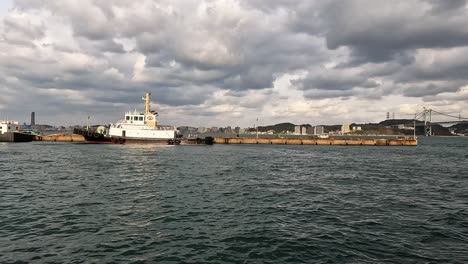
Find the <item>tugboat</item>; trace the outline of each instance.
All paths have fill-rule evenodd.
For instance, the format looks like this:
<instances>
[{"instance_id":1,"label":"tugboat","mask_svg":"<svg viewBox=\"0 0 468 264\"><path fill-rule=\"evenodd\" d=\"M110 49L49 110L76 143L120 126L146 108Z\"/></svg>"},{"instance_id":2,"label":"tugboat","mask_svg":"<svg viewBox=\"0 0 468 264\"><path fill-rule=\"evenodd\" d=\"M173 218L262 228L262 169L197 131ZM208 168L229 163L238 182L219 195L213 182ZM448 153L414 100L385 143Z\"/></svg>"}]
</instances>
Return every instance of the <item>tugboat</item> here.
<instances>
[{"instance_id":1,"label":"tugboat","mask_svg":"<svg viewBox=\"0 0 468 264\"><path fill-rule=\"evenodd\" d=\"M34 134L23 133L20 131L21 127L17 121L0 121L0 142L32 142L35 136Z\"/></svg>"},{"instance_id":2,"label":"tugboat","mask_svg":"<svg viewBox=\"0 0 468 264\"><path fill-rule=\"evenodd\" d=\"M159 114L150 110L150 99L151 93L148 92L143 99L145 100L145 112L129 112L125 113L124 119L113 124L111 123L108 127L100 126L95 129L74 129L73 133L82 135L88 143L114 143L118 144L131 143L151 143L168 144L172 145L176 144L180 144L180 137L177 128L170 126L162 126L158 125L156 118Z\"/></svg>"}]
</instances>

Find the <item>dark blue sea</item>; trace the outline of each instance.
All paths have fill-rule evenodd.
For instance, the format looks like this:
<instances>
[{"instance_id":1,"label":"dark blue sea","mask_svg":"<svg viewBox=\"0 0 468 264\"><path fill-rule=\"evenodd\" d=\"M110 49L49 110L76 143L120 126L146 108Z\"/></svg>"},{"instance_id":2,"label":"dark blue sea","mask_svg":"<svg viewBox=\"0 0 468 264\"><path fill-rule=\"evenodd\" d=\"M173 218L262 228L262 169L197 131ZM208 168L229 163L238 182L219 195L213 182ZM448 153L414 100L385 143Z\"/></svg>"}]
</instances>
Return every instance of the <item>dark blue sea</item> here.
<instances>
[{"instance_id":1,"label":"dark blue sea","mask_svg":"<svg viewBox=\"0 0 468 264\"><path fill-rule=\"evenodd\" d=\"M96 145L36 142L11 144L0 142L0 263L468 263L468 138L434 138L421 138L418 147L352 147L328 146L230 145L197 146L111 145Z\"/></svg>"}]
</instances>

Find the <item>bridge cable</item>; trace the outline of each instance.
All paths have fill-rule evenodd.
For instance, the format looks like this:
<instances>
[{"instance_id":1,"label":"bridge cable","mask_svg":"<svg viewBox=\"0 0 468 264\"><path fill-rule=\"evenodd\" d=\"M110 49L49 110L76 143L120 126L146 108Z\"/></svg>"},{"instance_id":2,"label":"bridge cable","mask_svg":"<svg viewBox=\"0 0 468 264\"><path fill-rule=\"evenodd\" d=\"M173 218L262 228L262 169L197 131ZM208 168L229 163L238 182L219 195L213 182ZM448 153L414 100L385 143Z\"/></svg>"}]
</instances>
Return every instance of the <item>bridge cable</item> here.
<instances>
[{"instance_id":1,"label":"bridge cable","mask_svg":"<svg viewBox=\"0 0 468 264\"><path fill-rule=\"evenodd\" d=\"M460 120L461 119L468 120L468 119L467 117L455 116L444 113L439 112L434 110L432 110L432 111L441 115L442 115L458 119Z\"/></svg>"}]
</instances>

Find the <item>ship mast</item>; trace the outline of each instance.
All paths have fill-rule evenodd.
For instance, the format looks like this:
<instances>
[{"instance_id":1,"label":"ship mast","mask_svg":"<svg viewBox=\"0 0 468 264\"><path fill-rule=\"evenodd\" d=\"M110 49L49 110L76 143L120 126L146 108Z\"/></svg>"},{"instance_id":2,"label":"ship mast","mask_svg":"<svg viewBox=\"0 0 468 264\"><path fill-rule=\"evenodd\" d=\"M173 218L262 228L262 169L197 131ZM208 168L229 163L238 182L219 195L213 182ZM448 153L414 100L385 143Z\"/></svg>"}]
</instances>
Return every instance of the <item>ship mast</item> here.
<instances>
[{"instance_id":1,"label":"ship mast","mask_svg":"<svg viewBox=\"0 0 468 264\"><path fill-rule=\"evenodd\" d=\"M151 94L152 93L148 92L145 94L145 98L143 98L145 101L145 124L146 124L154 128L157 126L156 115L155 113L150 110L150 98Z\"/></svg>"},{"instance_id":2,"label":"ship mast","mask_svg":"<svg viewBox=\"0 0 468 264\"><path fill-rule=\"evenodd\" d=\"M149 92L148 91L145 95L145 115L149 115L151 114L150 109L150 99L151 93Z\"/></svg>"}]
</instances>

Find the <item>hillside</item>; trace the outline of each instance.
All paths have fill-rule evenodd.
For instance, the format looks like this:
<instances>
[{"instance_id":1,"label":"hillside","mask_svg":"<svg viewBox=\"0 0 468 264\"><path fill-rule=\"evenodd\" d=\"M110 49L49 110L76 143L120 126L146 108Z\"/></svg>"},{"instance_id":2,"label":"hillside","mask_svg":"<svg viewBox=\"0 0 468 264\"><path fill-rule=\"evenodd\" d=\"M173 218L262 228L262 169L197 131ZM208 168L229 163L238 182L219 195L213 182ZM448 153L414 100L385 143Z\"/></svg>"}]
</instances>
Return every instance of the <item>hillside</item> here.
<instances>
[{"instance_id":1,"label":"hillside","mask_svg":"<svg viewBox=\"0 0 468 264\"><path fill-rule=\"evenodd\" d=\"M391 119L380 122L379 125L386 126L397 126L401 124L412 124L414 121L414 119ZM450 133L449 129L438 124L434 124L433 123L432 128L433 135L440 136L452 136L452 133ZM417 128L417 134L419 135L424 133L424 130L422 121L418 121L416 122ZM398 132L408 134L408 131L404 131L397 129L392 129Z\"/></svg>"},{"instance_id":2,"label":"hillside","mask_svg":"<svg viewBox=\"0 0 468 264\"><path fill-rule=\"evenodd\" d=\"M351 132L351 134L358 135L413 135L413 130L409 129L400 129L396 127L401 124L412 124L414 120L412 119L393 119L389 120L386 120L379 123L357 124L350 124L351 127L358 126L363 130ZM262 132L273 131L276 133L280 133L293 132L296 125L292 123L287 122L266 126L259 126L257 131ZM437 136L451 136L449 129L440 125L434 124L432 127L433 134ZM327 134L332 131L341 131L341 125L324 125L324 130ZM418 120L416 133L421 136L424 132L424 128L422 122ZM456 126L457 130L464 131L468 128L468 124L460 124ZM312 126L309 124L302 124L301 126L308 128ZM247 130L254 133L257 128L251 128Z\"/></svg>"},{"instance_id":3,"label":"hillside","mask_svg":"<svg viewBox=\"0 0 468 264\"><path fill-rule=\"evenodd\" d=\"M449 128L454 129L455 133L463 134L468 133L468 123L461 123L454 125Z\"/></svg>"},{"instance_id":4,"label":"hillside","mask_svg":"<svg viewBox=\"0 0 468 264\"><path fill-rule=\"evenodd\" d=\"M402 124L413 124L414 120L415 119L387 119L389 120L380 121L382 122L378 123L379 125L386 126L396 126ZM419 121L417 121L417 123L422 123Z\"/></svg>"}]
</instances>

